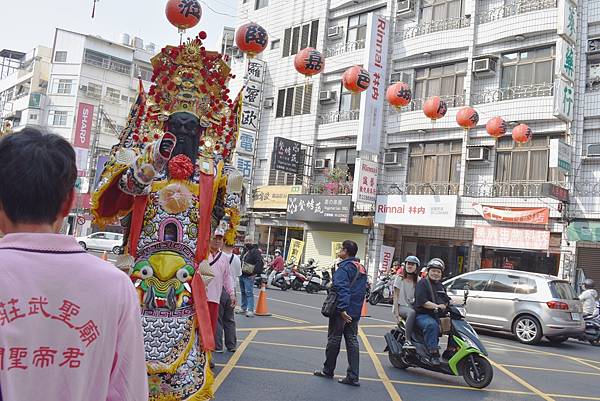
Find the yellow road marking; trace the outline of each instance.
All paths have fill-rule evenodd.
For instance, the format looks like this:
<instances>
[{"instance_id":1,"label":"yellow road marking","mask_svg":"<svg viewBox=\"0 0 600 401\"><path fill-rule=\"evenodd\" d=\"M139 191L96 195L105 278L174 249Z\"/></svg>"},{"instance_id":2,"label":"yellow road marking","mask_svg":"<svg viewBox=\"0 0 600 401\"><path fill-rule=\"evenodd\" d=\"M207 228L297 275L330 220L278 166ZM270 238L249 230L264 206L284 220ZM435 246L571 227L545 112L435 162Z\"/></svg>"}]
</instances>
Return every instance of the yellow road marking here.
<instances>
[{"instance_id":1,"label":"yellow road marking","mask_svg":"<svg viewBox=\"0 0 600 401\"><path fill-rule=\"evenodd\" d=\"M237 350L232 356L223 368L219 373L215 379L213 386L213 393L215 393L231 372L252 340L253 340L257 333L257 331L256 330L249 332L249 334L240 345Z\"/></svg>"},{"instance_id":2,"label":"yellow road marking","mask_svg":"<svg viewBox=\"0 0 600 401\"><path fill-rule=\"evenodd\" d=\"M510 371L500 364L494 362L488 359L493 366L500 370L504 373L523 386L542 398L547 401L556 401L547 394L541 391L520 377Z\"/></svg>"},{"instance_id":3,"label":"yellow road marking","mask_svg":"<svg viewBox=\"0 0 600 401\"><path fill-rule=\"evenodd\" d=\"M520 350L510 349L506 349L493 347L489 347L485 346L486 350L499 351L509 352L520 353L532 354L536 354L535 352L531 351Z\"/></svg>"},{"instance_id":4,"label":"yellow road marking","mask_svg":"<svg viewBox=\"0 0 600 401\"><path fill-rule=\"evenodd\" d=\"M509 368L527 369L531 370L550 371L550 372L565 373L585 375L589 375L600 376L600 373L589 372L581 371L568 370L558 369L546 368L529 366L517 365L513 365L503 364L504 367Z\"/></svg>"},{"instance_id":5,"label":"yellow road marking","mask_svg":"<svg viewBox=\"0 0 600 401\"><path fill-rule=\"evenodd\" d=\"M326 325L309 325L305 326L285 326L263 327L241 328L237 328L237 332L249 332L254 330L261 331L271 331L294 330L305 330L316 329L314 330L322 329L326 329L329 327ZM387 325L380 325L378 324L374 325L370 325L361 325L362 328L374 328L391 327Z\"/></svg>"},{"instance_id":6,"label":"yellow road marking","mask_svg":"<svg viewBox=\"0 0 600 401\"><path fill-rule=\"evenodd\" d=\"M324 347L314 346L310 346L294 344L290 344L271 342L259 341L253 340L252 343L255 344L286 347L293 348L298 348L307 349L322 350L320 351L327 349ZM341 353L342 352L347 352L345 348L340 348ZM358 351L362 354L368 354L368 352L366 351ZM385 353L375 353L378 355L388 355Z\"/></svg>"},{"instance_id":7,"label":"yellow road marking","mask_svg":"<svg viewBox=\"0 0 600 401\"><path fill-rule=\"evenodd\" d=\"M442 388L462 390L466 390L484 392L490 392L511 394L520 395L534 395L534 393L526 391L513 390L495 389L487 389L489 388L480 389L467 386L444 384L417 382L398 380L390 380L391 382L396 384L411 385L425 387Z\"/></svg>"},{"instance_id":8,"label":"yellow road marking","mask_svg":"<svg viewBox=\"0 0 600 401\"><path fill-rule=\"evenodd\" d=\"M304 331L316 332L321 333L327 333L327 330L323 329L301 329Z\"/></svg>"},{"instance_id":9,"label":"yellow road marking","mask_svg":"<svg viewBox=\"0 0 600 401\"><path fill-rule=\"evenodd\" d=\"M295 323L305 324L309 324L310 322L303 320L297 319L290 317L276 314L272 314L271 317L278 319Z\"/></svg>"},{"instance_id":10,"label":"yellow road marking","mask_svg":"<svg viewBox=\"0 0 600 401\"><path fill-rule=\"evenodd\" d=\"M359 336L361 339L366 350L371 358L376 370L379 377L382 381L391 398L392 401L402 401L402 400L399 394L387 375L377 355L374 351L366 335L361 327L359 327L358 332Z\"/></svg>"}]
</instances>

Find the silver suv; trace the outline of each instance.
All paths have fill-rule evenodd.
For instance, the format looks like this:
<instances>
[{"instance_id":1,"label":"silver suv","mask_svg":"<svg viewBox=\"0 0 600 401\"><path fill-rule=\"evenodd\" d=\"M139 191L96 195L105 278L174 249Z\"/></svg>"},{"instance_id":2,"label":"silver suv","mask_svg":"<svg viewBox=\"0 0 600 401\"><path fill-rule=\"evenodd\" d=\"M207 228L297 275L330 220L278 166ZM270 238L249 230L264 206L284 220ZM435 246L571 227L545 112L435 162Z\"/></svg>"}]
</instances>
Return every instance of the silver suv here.
<instances>
[{"instance_id":1,"label":"silver suv","mask_svg":"<svg viewBox=\"0 0 600 401\"><path fill-rule=\"evenodd\" d=\"M468 289L469 295L466 307L468 322L475 327L510 332L520 341L527 344L538 344L544 335L549 341L559 343L584 331L585 324L582 318L582 306L569 282L553 276L521 271L498 269L484 269L459 275L444 282L445 287L455 303L462 303L464 291Z\"/></svg>"}]
</instances>

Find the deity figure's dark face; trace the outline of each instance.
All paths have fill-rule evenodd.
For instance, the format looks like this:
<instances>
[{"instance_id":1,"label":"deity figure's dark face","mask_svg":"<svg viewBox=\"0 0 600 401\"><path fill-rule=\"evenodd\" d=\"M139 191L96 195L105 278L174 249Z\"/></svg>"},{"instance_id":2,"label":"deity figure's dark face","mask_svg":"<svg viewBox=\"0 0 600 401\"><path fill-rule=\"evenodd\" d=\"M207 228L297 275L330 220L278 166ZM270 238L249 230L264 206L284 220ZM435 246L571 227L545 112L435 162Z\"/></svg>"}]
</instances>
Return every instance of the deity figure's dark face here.
<instances>
[{"instance_id":1,"label":"deity figure's dark face","mask_svg":"<svg viewBox=\"0 0 600 401\"><path fill-rule=\"evenodd\" d=\"M203 130L197 117L189 113L183 112L177 112L170 116L170 117L166 124L166 130L176 136L177 142L171 156L172 157L183 154L189 157L191 161L195 164L197 158L199 142Z\"/></svg>"}]
</instances>

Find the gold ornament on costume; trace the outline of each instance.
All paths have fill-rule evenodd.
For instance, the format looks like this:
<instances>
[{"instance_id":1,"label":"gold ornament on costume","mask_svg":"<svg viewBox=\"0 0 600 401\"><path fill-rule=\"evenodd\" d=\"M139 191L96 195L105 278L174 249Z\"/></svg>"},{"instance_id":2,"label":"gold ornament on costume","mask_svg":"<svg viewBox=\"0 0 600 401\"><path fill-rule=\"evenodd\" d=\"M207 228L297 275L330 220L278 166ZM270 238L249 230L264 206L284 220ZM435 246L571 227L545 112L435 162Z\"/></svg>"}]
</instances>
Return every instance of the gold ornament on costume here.
<instances>
[{"instance_id":1,"label":"gold ornament on costume","mask_svg":"<svg viewBox=\"0 0 600 401\"><path fill-rule=\"evenodd\" d=\"M160 190L159 197L159 203L165 211L171 214L175 214L182 213L190 207L193 197L193 196L189 189L184 185L180 183L173 183Z\"/></svg>"}]
</instances>

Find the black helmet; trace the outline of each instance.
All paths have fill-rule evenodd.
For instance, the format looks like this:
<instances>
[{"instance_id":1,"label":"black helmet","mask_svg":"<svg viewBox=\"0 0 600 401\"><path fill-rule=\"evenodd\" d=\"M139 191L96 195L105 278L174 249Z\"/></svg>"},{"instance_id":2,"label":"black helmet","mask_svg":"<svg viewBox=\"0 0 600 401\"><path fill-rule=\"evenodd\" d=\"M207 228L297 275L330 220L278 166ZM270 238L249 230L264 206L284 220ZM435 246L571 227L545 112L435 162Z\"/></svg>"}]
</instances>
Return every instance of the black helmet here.
<instances>
[{"instance_id":1,"label":"black helmet","mask_svg":"<svg viewBox=\"0 0 600 401\"><path fill-rule=\"evenodd\" d=\"M407 263L412 263L416 264L417 268L420 267L420 261L416 256L410 255L412 256L408 256L404 261L405 265Z\"/></svg>"},{"instance_id":2,"label":"black helmet","mask_svg":"<svg viewBox=\"0 0 600 401\"><path fill-rule=\"evenodd\" d=\"M440 269L443 273L445 269L445 263L439 258L432 258L427 264L427 269L435 268Z\"/></svg>"},{"instance_id":3,"label":"black helmet","mask_svg":"<svg viewBox=\"0 0 600 401\"><path fill-rule=\"evenodd\" d=\"M587 289L593 289L595 285L594 281L591 279L585 279L583 282L583 286Z\"/></svg>"},{"instance_id":4,"label":"black helmet","mask_svg":"<svg viewBox=\"0 0 600 401\"><path fill-rule=\"evenodd\" d=\"M315 263L315 262L314 258L309 258L307 262L309 263L307 264L311 264L311 265Z\"/></svg>"}]
</instances>

